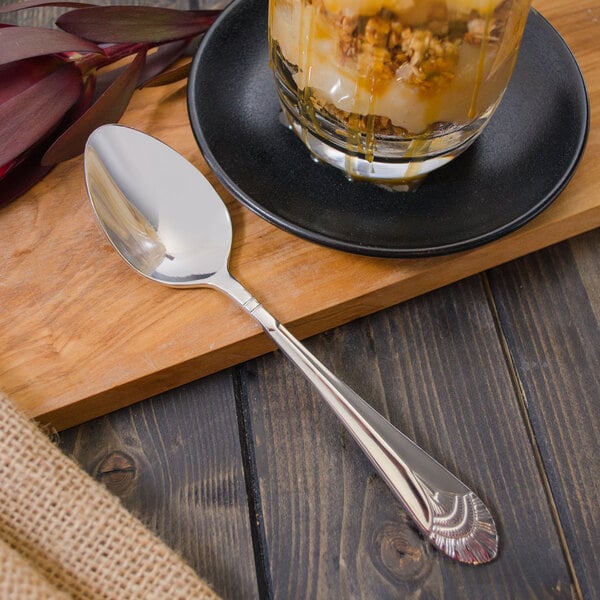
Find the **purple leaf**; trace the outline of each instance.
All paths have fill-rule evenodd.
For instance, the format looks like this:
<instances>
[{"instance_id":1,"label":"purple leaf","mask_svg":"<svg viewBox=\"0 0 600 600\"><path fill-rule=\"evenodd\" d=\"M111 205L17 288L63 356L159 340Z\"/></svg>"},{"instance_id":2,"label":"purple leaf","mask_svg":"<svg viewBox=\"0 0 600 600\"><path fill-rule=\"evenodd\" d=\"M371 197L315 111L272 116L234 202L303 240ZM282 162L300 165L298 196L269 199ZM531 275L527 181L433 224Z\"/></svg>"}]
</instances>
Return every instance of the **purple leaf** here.
<instances>
[{"instance_id":1,"label":"purple leaf","mask_svg":"<svg viewBox=\"0 0 600 600\"><path fill-rule=\"evenodd\" d=\"M6 65L0 66L0 104L17 95L57 70L65 62L56 57L48 56L42 56L16 62Z\"/></svg>"},{"instance_id":2,"label":"purple leaf","mask_svg":"<svg viewBox=\"0 0 600 600\"><path fill-rule=\"evenodd\" d=\"M217 10L204 10L188 11L146 6L101 6L69 11L58 18L56 24L63 30L96 42L130 42L128 43L145 42L156 44L195 36L207 30L221 11Z\"/></svg>"},{"instance_id":3,"label":"purple leaf","mask_svg":"<svg viewBox=\"0 0 600 600\"><path fill-rule=\"evenodd\" d=\"M117 122L125 111L138 82L145 63L145 52L139 52L128 67L106 90L87 111L69 127L58 138L45 154L42 160L42 165L49 165L72 158L82 153L89 135L98 127L104 124Z\"/></svg>"},{"instance_id":4,"label":"purple leaf","mask_svg":"<svg viewBox=\"0 0 600 600\"><path fill-rule=\"evenodd\" d=\"M48 146L48 142L45 143L30 149L21 159L16 167L11 169L4 177L0 179L0 207L14 200L23 194L39 181L44 178L54 166L42 166L40 162L41 157Z\"/></svg>"},{"instance_id":5,"label":"purple leaf","mask_svg":"<svg viewBox=\"0 0 600 600\"><path fill-rule=\"evenodd\" d=\"M188 62L172 69L161 73L145 81L140 87L156 87L169 84L186 78L188 77L191 65L191 59Z\"/></svg>"},{"instance_id":6,"label":"purple leaf","mask_svg":"<svg viewBox=\"0 0 600 600\"><path fill-rule=\"evenodd\" d=\"M76 104L72 107L67 115L68 119L67 125L71 124L81 117L89 108L94 103L94 95L97 79L95 71L87 76L84 82L84 88L82 93Z\"/></svg>"},{"instance_id":7,"label":"purple leaf","mask_svg":"<svg viewBox=\"0 0 600 600\"><path fill-rule=\"evenodd\" d=\"M103 53L101 49L94 44L75 35L61 31L47 28L33 27L8 27L0 29L0 65L36 56L72 51Z\"/></svg>"},{"instance_id":8,"label":"purple leaf","mask_svg":"<svg viewBox=\"0 0 600 600\"><path fill-rule=\"evenodd\" d=\"M67 1L62 2L60 1L50 1L46 2L38 0L25 0L23 1L1 6L0 7L0 14L41 6L75 7L79 7L92 6L92 4Z\"/></svg>"},{"instance_id":9,"label":"purple leaf","mask_svg":"<svg viewBox=\"0 0 600 600\"><path fill-rule=\"evenodd\" d=\"M0 165L4 165L20 155L57 125L69 109L77 101L82 91L82 82L79 70L73 64L65 63L49 75L0 104Z\"/></svg>"},{"instance_id":10,"label":"purple leaf","mask_svg":"<svg viewBox=\"0 0 600 600\"><path fill-rule=\"evenodd\" d=\"M168 43L161 46L154 53L147 55L145 67L140 77L139 88L145 86L147 82L157 76L181 57L188 44L188 40L180 40Z\"/></svg>"},{"instance_id":11,"label":"purple leaf","mask_svg":"<svg viewBox=\"0 0 600 600\"><path fill-rule=\"evenodd\" d=\"M18 159L15 159L2 166L0 166L0 180L20 162Z\"/></svg>"}]
</instances>

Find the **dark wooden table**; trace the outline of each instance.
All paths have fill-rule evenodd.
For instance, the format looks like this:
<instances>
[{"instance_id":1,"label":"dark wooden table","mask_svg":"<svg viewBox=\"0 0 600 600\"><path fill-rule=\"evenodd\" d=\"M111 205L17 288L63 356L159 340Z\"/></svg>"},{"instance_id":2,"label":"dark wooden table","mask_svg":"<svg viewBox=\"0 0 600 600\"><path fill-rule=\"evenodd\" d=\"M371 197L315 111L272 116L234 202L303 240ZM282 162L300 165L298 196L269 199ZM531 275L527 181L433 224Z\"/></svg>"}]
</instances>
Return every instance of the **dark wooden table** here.
<instances>
[{"instance_id":1,"label":"dark wooden table","mask_svg":"<svg viewBox=\"0 0 600 600\"><path fill-rule=\"evenodd\" d=\"M477 491L495 514L501 537L500 557L489 565L468 568L446 558L421 537L387 488L329 410L282 355L274 353L227 370L62 433L60 446L113 491L133 513L187 560L226 598L524 598L600 598L600 451L600 258L600 231L596 230L310 339L309 348L381 412Z\"/></svg>"},{"instance_id":2,"label":"dark wooden table","mask_svg":"<svg viewBox=\"0 0 600 600\"><path fill-rule=\"evenodd\" d=\"M224 598L357 598L374 599L397 598L600 598L600 515L600 375L600 231L596 230L307 340L307 345L318 357L395 424L473 488L494 512L501 538L499 558L489 565L468 568L446 558L421 537L391 493L328 409L283 356L276 352L205 378L59 434L60 447L122 499L123 504L191 564Z\"/></svg>"}]
</instances>

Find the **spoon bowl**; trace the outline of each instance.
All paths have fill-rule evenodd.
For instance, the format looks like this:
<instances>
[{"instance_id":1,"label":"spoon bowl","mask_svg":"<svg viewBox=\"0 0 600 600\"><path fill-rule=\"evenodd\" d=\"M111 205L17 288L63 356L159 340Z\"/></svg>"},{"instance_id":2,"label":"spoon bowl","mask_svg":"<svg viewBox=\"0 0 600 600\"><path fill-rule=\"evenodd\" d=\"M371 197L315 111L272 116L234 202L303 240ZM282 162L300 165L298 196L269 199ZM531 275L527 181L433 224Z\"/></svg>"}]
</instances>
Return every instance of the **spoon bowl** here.
<instances>
[{"instance_id":1,"label":"spoon bowl","mask_svg":"<svg viewBox=\"0 0 600 600\"><path fill-rule=\"evenodd\" d=\"M106 126L92 134L86 146L85 157L86 184L98 220L115 249L139 273L155 281L172 286L194 286L206 281L210 276L226 268L232 237L232 228L229 214L215 190L194 166L167 146L133 129L117 126Z\"/></svg>"},{"instance_id":2,"label":"spoon bowl","mask_svg":"<svg viewBox=\"0 0 600 600\"><path fill-rule=\"evenodd\" d=\"M93 132L86 145L84 162L87 189L99 225L122 258L140 274L156 282L173 287L213 287L225 293L256 319L284 354L293 361L318 391L367 456L416 524L436 547L452 558L471 564L487 563L497 555L498 537L494 521L489 511L477 495L389 422L321 363L227 271L232 238L232 226L227 208L206 178L178 153L155 138L130 128L116 125L105 125Z\"/></svg>"}]
</instances>

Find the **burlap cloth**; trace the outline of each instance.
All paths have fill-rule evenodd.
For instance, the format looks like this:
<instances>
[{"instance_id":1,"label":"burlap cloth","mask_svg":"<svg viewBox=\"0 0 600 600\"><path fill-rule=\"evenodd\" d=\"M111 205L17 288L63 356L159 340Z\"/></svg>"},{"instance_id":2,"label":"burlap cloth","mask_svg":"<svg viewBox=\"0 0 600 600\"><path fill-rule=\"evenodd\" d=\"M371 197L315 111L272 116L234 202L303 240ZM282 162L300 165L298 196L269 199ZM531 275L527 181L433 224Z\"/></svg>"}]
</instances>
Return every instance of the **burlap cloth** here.
<instances>
[{"instance_id":1,"label":"burlap cloth","mask_svg":"<svg viewBox=\"0 0 600 600\"><path fill-rule=\"evenodd\" d=\"M123 508L117 499L61 452L33 422L25 418L8 398L0 392L0 598L14 600L69 598L96 599L219 599L207 583L203 582L188 565Z\"/></svg>"}]
</instances>

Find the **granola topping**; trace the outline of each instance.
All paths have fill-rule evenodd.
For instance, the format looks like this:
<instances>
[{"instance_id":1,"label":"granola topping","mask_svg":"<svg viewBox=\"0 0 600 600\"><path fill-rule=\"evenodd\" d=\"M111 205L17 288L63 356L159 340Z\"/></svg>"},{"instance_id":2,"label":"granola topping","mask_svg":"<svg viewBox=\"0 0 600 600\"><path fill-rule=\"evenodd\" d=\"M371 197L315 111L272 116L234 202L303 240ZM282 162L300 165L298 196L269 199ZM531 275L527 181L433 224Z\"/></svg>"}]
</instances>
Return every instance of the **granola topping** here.
<instances>
[{"instance_id":1,"label":"granola topping","mask_svg":"<svg viewBox=\"0 0 600 600\"><path fill-rule=\"evenodd\" d=\"M500 94L510 73L514 54L498 52L505 34L507 9L520 0L399 0L272 0L271 36L283 59L293 69L295 83L312 105L323 109L343 122L362 123L370 115L369 126L375 128L375 134L404 132L418 134L436 127L441 123L463 123L486 110Z\"/></svg>"}]
</instances>

